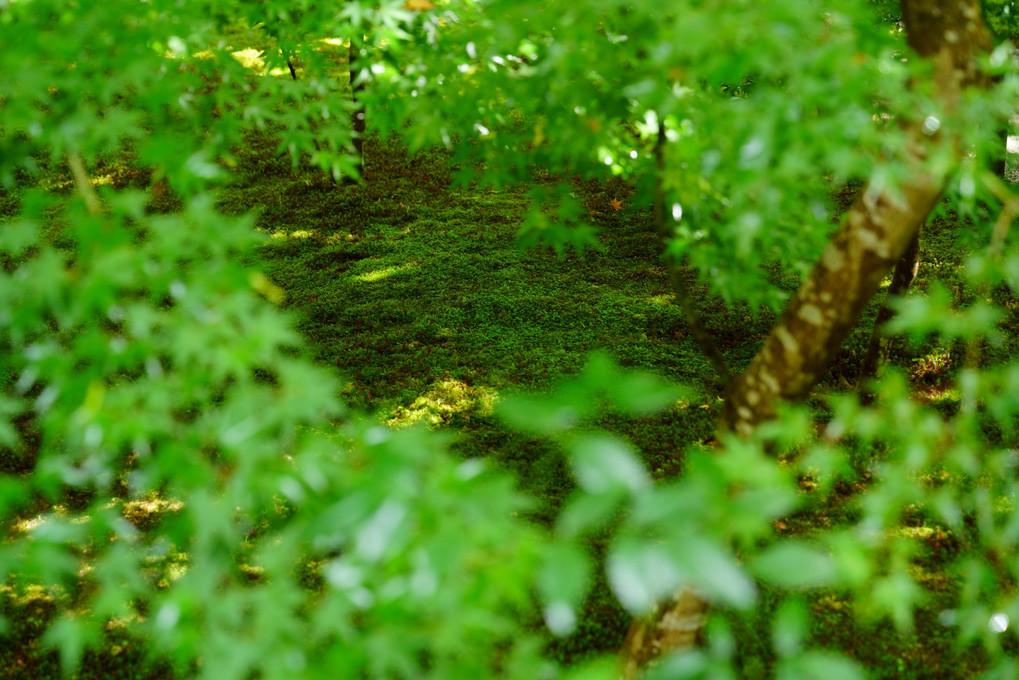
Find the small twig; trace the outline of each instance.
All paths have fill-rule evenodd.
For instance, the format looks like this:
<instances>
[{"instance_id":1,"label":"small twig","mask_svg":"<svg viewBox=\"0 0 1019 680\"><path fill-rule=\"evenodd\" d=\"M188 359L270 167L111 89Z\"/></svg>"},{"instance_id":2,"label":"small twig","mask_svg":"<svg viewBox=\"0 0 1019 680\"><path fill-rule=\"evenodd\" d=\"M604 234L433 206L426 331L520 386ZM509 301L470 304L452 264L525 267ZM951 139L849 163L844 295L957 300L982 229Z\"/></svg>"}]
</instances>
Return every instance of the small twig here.
<instances>
[{"instance_id":1,"label":"small twig","mask_svg":"<svg viewBox=\"0 0 1019 680\"><path fill-rule=\"evenodd\" d=\"M894 338L885 335L884 326L895 315L890 303L894 299L904 297L910 288L918 273L919 261L919 246L922 227L917 232L904 253L896 264L890 286L879 310L873 326L867 352L863 360L857 380L856 388L864 404L871 404L876 396L868 384L870 380L879 376L883 367L887 362Z\"/></svg>"},{"instance_id":2,"label":"small twig","mask_svg":"<svg viewBox=\"0 0 1019 680\"><path fill-rule=\"evenodd\" d=\"M989 172L985 172L983 178L984 183L995 197L1002 202L1002 209L993 227L987 250L988 257L992 260L1000 262L1004 248L1005 241L1012 223L1019 213L1019 198L1005 184L1000 177ZM964 365L969 368L976 368L981 363L985 338L977 336L967 342ZM986 282L980 284L977 290L977 296L982 299L986 299L989 295Z\"/></svg>"},{"instance_id":3,"label":"small twig","mask_svg":"<svg viewBox=\"0 0 1019 680\"><path fill-rule=\"evenodd\" d=\"M997 220L992 231L991 239L988 249L989 256L995 259L1000 259L1004 246L1004 242L1012 223L1019 212L1019 203L1014 202L1005 205Z\"/></svg>"},{"instance_id":4,"label":"small twig","mask_svg":"<svg viewBox=\"0 0 1019 680\"><path fill-rule=\"evenodd\" d=\"M1003 250L1005 239L1013 221L1019 214L1019 199L1000 177L986 171L982 179L984 184L1002 204L1002 209L994 225L988 250L988 254L993 258L999 259Z\"/></svg>"},{"instance_id":5,"label":"small twig","mask_svg":"<svg viewBox=\"0 0 1019 680\"><path fill-rule=\"evenodd\" d=\"M89 215L93 216L97 216L101 214L101 209L99 201L89 179L82 160L79 154L74 150L70 150L66 159L71 170L76 189L81 196L84 202Z\"/></svg>"},{"instance_id":6,"label":"small twig","mask_svg":"<svg viewBox=\"0 0 1019 680\"><path fill-rule=\"evenodd\" d=\"M656 175L654 215L655 226L663 245L665 263L669 271L672 289L680 304L694 340L715 369L719 383L725 388L731 377L727 364L716 343L711 337L703 322L689 289L681 274L679 263L668 256L669 229L665 206L664 183L664 149L666 138L664 121L659 121L658 134L654 149L655 167Z\"/></svg>"}]
</instances>

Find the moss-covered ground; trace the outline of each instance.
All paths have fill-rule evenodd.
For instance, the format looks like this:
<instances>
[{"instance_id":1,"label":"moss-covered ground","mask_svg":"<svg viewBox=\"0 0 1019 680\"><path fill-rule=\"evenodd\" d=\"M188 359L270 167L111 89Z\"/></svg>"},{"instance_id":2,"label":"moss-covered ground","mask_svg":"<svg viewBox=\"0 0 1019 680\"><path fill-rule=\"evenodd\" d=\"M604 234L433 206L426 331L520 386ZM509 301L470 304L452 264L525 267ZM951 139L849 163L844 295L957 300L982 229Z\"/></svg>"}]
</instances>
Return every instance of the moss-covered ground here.
<instances>
[{"instance_id":1,"label":"moss-covered ground","mask_svg":"<svg viewBox=\"0 0 1019 680\"><path fill-rule=\"evenodd\" d=\"M265 241L250 260L287 293L282 306L292 315L315 361L335 368L344 378L343 397L352 408L374 412L381 421L400 427L416 425L454 430L461 455L489 457L516 474L522 488L541 501L534 520L548 523L572 486L561 456L548 444L509 430L494 415L493 408L505 394L546 390L560 376L578 371L592 350L605 350L624 366L639 367L694 388L694 397L660 415L642 418L605 417L599 425L634 442L655 477L681 475L683 449L712 439L721 397L711 366L693 342L669 286L648 206L634 204L624 183L577 183L575 187L601 231L602 250L560 257L549 251L524 251L516 246L516 234L527 206L526 190L453 186L441 151L408 154L398 143L369 139L366 144L366 183L340 186L315 171L276 157L273 139L253 133L238 154L237 178L221 195L220 209L227 214L256 210ZM914 634L901 635L885 622L857 623L850 604L834 594L819 594L810 602L819 623L812 636L818 644L849 651L881 678L968 677L981 659L951 649L935 615L919 617ZM0 679L59 677L56 657L44 651L38 639L55 606L42 592L32 597L7 593L0 606L13 625L0 639ZM775 318L770 314L728 309L689 277L706 325L735 371L745 366ZM599 583L592 592L578 632L568 640L552 642L554 653L568 659L617 649L629 620ZM951 403L950 376L961 360L959 348L902 346L893 359L910 368L916 385ZM921 292L934 277L953 283L962 256L952 220L939 217L926 230L918 288ZM139 650L126 641L89 658L81 678L168 678L168 670L146 666ZM875 302L818 389L822 393L852 385L869 336ZM916 567L929 575L932 602L949 596L950 588L939 579L938 562L961 547L937 531L928 531L929 554L922 555ZM737 626L747 678L766 673L769 645L752 623ZM827 516L812 518L796 531L811 531L811 522L839 522L838 507ZM155 210L174 210L173 199L156 196ZM3 212L14 212L9 197L4 197ZM845 191L835 198L845 203L852 197Z\"/></svg>"}]
</instances>

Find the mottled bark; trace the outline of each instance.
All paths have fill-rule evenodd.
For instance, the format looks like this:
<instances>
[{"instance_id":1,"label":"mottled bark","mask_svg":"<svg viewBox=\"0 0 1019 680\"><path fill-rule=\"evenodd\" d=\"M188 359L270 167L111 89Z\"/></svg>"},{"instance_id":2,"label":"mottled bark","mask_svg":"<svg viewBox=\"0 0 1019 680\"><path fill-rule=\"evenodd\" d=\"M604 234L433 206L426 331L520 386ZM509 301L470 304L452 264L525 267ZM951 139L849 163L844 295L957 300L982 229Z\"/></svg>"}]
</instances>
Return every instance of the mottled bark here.
<instances>
[{"instance_id":1,"label":"mottled bark","mask_svg":"<svg viewBox=\"0 0 1019 680\"><path fill-rule=\"evenodd\" d=\"M718 428L719 434L749 435L757 424L772 418L780 401L803 398L815 384L884 277L901 258L942 193L948 169L939 163L940 171L925 166L927 144L946 142L957 147L951 138L925 137L919 129L920 121L902 121L917 128L903 162L912 170L907 181L895 187L868 186L852 207L810 275L806 279L746 370L729 384ZM903 0L902 9L908 44L921 56L934 62L935 93L946 110L953 109L964 86L987 84L977 69L977 54L990 48L991 40L977 0ZM653 617L633 621L621 656L626 677L635 677L648 662L658 656L695 645L709 603L692 591L686 590L658 608Z\"/></svg>"},{"instance_id":2,"label":"mottled bark","mask_svg":"<svg viewBox=\"0 0 1019 680\"><path fill-rule=\"evenodd\" d=\"M654 150L656 176L655 181L654 218L656 229L666 250L663 256L669 275L671 287L682 309L691 335L701 351L710 361L716 373L717 381L723 386L728 383L730 376L726 361L705 326L687 285L681 274L680 263L669 256L667 249L670 235L668 212L666 206L663 183L665 170L664 151L666 139L664 122L659 122L658 133Z\"/></svg>"},{"instance_id":3,"label":"mottled bark","mask_svg":"<svg viewBox=\"0 0 1019 680\"><path fill-rule=\"evenodd\" d=\"M866 190L853 206L810 275L800 288L748 368L730 384L719 428L747 436L757 423L771 419L780 400L797 400L807 395L834 356L848 332L856 323L864 306L877 290L883 277L902 256L942 193L944 176L931 174L919 168L920 158L916 158L917 170L910 181L899 187L900 197L886 191Z\"/></svg>"},{"instance_id":4,"label":"mottled bark","mask_svg":"<svg viewBox=\"0 0 1019 680\"><path fill-rule=\"evenodd\" d=\"M660 605L654 614L644 619L636 619L632 622L621 652L624 665L622 676L628 680L637 677L648 663L665 653L695 647L699 642L709 608L708 602L691 590L683 590L671 601Z\"/></svg>"},{"instance_id":5,"label":"mottled bark","mask_svg":"<svg viewBox=\"0 0 1019 680\"><path fill-rule=\"evenodd\" d=\"M861 365L857 383L857 389L863 400L869 403L874 397L867 384L869 380L879 375L881 369L887 360L894 338L885 334L883 326L895 315L889 304L892 299L904 296L911 286L917 274L919 263L919 251L920 231L919 229L895 267L890 285L885 298L875 320L867 352Z\"/></svg>"}]
</instances>

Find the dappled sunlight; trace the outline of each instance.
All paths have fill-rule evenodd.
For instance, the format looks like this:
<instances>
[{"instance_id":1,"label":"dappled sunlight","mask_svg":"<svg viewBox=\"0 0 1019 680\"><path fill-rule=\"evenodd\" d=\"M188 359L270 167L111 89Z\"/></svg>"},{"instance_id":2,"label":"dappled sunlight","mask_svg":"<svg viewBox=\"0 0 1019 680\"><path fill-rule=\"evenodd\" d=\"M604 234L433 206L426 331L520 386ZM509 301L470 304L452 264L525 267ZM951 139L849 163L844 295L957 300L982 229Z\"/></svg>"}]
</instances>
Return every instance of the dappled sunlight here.
<instances>
[{"instance_id":1,"label":"dappled sunlight","mask_svg":"<svg viewBox=\"0 0 1019 680\"><path fill-rule=\"evenodd\" d=\"M928 382L944 379L952 362L952 354L950 350L943 348L937 348L921 357L914 359L911 375L914 380Z\"/></svg>"},{"instance_id":2,"label":"dappled sunlight","mask_svg":"<svg viewBox=\"0 0 1019 680\"><path fill-rule=\"evenodd\" d=\"M276 229L268 234L270 239L277 241L294 240L306 241L309 240L315 240L322 241L327 244L336 245L347 244L361 240L359 236L351 232L334 232L327 235L321 234L317 229L294 229L290 230L280 229Z\"/></svg>"},{"instance_id":3,"label":"dappled sunlight","mask_svg":"<svg viewBox=\"0 0 1019 680\"><path fill-rule=\"evenodd\" d=\"M959 403L960 393L953 376L953 371L961 357L954 356L951 350L945 348L937 347L923 356L914 358L909 371L912 387L912 397L922 403L933 405L949 405Z\"/></svg>"},{"instance_id":4,"label":"dappled sunlight","mask_svg":"<svg viewBox=\"0 0 1019 680\"><path fill-rule=\"evenodd\" d=\"M497 390L482 386L472 386L456 379L443 379L435 382L427 392L413 401L409 406L397 406L386 421L387 425L394 427L405 427L422 422L432 427L445 425L454 414L486 416L491 415L498 396Z\"/></svg>"},{"instance_id":5,"label":"dappled sunlight","mask_svg":"<svg viewBox=\"0 0 1019 680\"><path fill-rule=\"evenodd\" d=\"M263 56L265 51L255 48L248 48L231 52L231 56L245 68L252 71L257 75L264 76L280 77L285 76L288 78L292 77L290 71L286 68L277 67L272 69L267 69Z\"/></svg>"},{"instance_id":6,"label":"dappled sunlight","mask_svg":"<svg viewBox=\"0 0 1019 680\"><path fill-rule=\"evenodd\" d=\"M942 405L950 405L957 404L960 400L960 394L958 389L953 386L948 387L934 386L919 386L914 389L912 396L918 402L935 406Z\"/></svg>"},{"instance_id":7,"label":"dappled sunlight","mask_svg":"<svg viewBox=\"0 0 1019 680\"><path fill-rule=\"evenodd\" d=\"M359 237L353 233L349 232L343 232L341 233L335 233L328 236L325 240L327 244L338 244L351 242L359 240Z\"/></svg>"},{"instance_id":8,"label":"dappled sunlight","mask_svg":"<svg viewBox=\"0 0 1019 680\"><path fill-rule=\"evenodd\" d=\"M0 585L0 594L5 596L10 604L16 607L23 607L35 604L49 605L53 603L53 595L45 586L38 584L29 584L21 588L16 588L9 584Z\"/></svg>"},{"instance_id":9,"label":"dappled sunlight","mask_svg":"<svg viewBox=\"0 0 1019 680\"><path fill-rule=\"evenodd\" d=\"M288 68L279 67L268 69L264 58L265 50L253 47L232 51L231 56L245 68L260 76L286 77L291 79L292 75ZM341 55L346 55L342 50L349 44L349 40L342 38L325 38L317 41L317 45L313 48L316 52L327 53L336 52ZM300 65L295 63L300 70Z\"/></svg>"},{"instance_id":10,"label":"dappled sunlight","mask_svg":"<svg viewBox=\"0 0 1019 680\"><path fill-rule=\"evenodd\" d=\"M25 534L39 530L53 523L55 520L66 521L71 524L84 524L91 520L89 515L71 516L68 520L68 513L67 508L61 505L53 505L49 512L39 514L34 516L21 519L15 522L12 526L12 533L17 534Z\"/></svg>"},{"instance_id":11,"label":"dappled sunlight","mask_svg":"<svg viewBox=\"0 0 1019 680\"><path fill-rule=\"evenodd\" d=\"M123 504L123 513L125 518L135 526L142 529L150 528L166 514L179 512L184 506L180 500L157 497L128 501Z\"/></svg>"},{"instance_id":12,"label":"dappled sunlight","mask_svg":"<svg viewBox=\"0 0 1019 680\"><path fill-rule=\"evenodd\" d=\"M151 527L166 514L178 512L184 507L182 501L154 496L147 498L122 502L115 499L106 504L103 508L108 509L121 505L124 518L136 527L142 529ZM54 505L48 512L21 519L13 524L12 531L16 534L26 534L37 530L55 520L66 521L71 524L84 524L91 520L91 515L69 515L67 508L61 505Z\"/></svg>"},{"instance_id":13,"label":"dappled sunlight","mask_svg":"<svg viewBox=\"0 0 1019 680\"><path fill-rule=\"evenodd\" d=\"M246 48L248 49L239 50L232 52L231 55L236 60L245 68L254 70L263 75L266 71L264 61L262 58L262 50L254 48Z\"/></svg>"},{"instance_id":14,"label":"dappled sunlight","mask_svg":"<svg viewBox=\"0 0 1019 680\"><path fill-rule=\"evenodd\" d=\"M34 517L22 519L14 523L12 527L12 533L16 535L19 534L24 534L33 531L43 524L45 518L41 515L39 515Z\"/></svg>"},{"instance_id":15,"label":"dappled sunlight","mask_svg":"<svg viewBox=\"0 0 1019 680\"><path fill-rule=\"evenodd\" d=\"M299 230L287 231L278 230L273 232L270 236L273 240L294 239L308 239L316 236L316 232L312 230L297 229Z\"/></svg>"},{"instance_id":16,"label":"dappled sunlight","mask_svg":"<svg viewBox=\"0 0 1019 680\"><path fill-rule=\"evenodd\" d=\"M406 263L402 265L396 265L373 270L365 273L356 275L352 277L355 280L363 282L375 282L392 277L392 276L404 273L412 270L418 268L418 263Z\"/></svg>"}]
</instances>

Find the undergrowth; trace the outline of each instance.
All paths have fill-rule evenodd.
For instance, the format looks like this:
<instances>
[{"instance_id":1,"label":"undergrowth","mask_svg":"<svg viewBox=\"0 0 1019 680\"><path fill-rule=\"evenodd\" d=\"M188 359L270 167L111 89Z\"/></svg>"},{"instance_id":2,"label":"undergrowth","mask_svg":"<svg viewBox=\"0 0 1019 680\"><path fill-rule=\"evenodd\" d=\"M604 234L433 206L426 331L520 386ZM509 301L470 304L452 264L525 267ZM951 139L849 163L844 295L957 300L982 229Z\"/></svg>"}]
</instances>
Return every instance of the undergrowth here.
<instances>
[{"instance_id":1,"label":"undergrowth","mask_svg":"<svg viewBox=\"0 0 1019 680\"><path fill-rule=\"evenodd\" d=\"M573 487L563 456L549 444L507 429L494 413L498 401L510 393L544 391L560 376L578 371L592 350L606 350L622 365L646 369L693 388L690 396L665 413L640 419L606 414L596 425L632 441L657 479L682 475L682 450L712 441L722 397L709 361L699 353L670 289L648 205L636 205L623 183L576 182L576 189L601 232L602 251L558 257L553 252L518 249L515 235L528 206L527 190L454 185L442 150L409 154L396 141L366 140L366 182L339 186L314 169L290 164L276 155L276 142L266 133L251 133L238 153L235 181L221 192L219 208L230 215L255 210L265 242L249 259L287 294L282 305L292 314L314 360L335 368L344 378L343 398L352 408L374 412L381 421L397 427L420 426L455 430L460 455L489 457L516 474L522 487L540 501L533 518L548 525ZM809 601L820 626L811 634L819 645L845 649L881 677L965 677L979 660L962 658L948 648L948 634L933 616L919 616L915 636L900 635L881 622L859 623L837 594L820 593ZM42 649L38 638L55 609L50 599L6 592L0 599L13 627L0 637L0 679L58 677L55 657ZM742 370L775 320L771 313L727 308L687 274L707 326L734 371ZM553 653L566 661L619 648L629 620L600 580L592 590L578 630L570 639L551 641ZM965 254L956 246L954 224L940 216L926 230L917 289L922 292L933 277L952 283ZM962 360L959 348L898 344L892 360L911 369L917 388L949 385ZM148 667L136 641L119 641L87 663L80 677L169 677L166 669ZM817 390L819 396L854 384L879 300L874 301ZM766 675L770 642L760 639L752 621L737 625L746 678ZM937 579L944 538L932 530L929 551L915 566L926 574L932 602L947 602L952 586ZM830 506L812 511L792 531L807 534L840 518ZM155 192L151 210L174 210L174 197ZM0 192L2 217L16 214L17 197ZM1017 311L1013 304L1007 346L994 351L1014 351ZM835 198L844 210L853 197L846 193ZM952 402L950 388L938 398Z\"/></svg>"}]
</instances>

